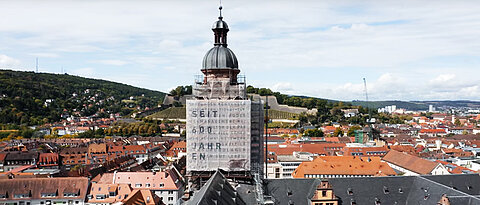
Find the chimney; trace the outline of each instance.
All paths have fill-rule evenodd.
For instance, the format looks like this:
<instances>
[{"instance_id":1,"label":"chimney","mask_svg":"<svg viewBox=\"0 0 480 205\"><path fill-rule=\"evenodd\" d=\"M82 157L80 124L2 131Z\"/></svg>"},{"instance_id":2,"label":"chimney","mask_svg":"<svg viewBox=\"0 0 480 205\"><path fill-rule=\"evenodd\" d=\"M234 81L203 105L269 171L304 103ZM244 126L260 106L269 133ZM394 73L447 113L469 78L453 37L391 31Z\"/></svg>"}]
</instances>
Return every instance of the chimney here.
<instances>
[{"instance_id":1,"label":"chimney","mask_svg":"<svg viewBox=\"0 0 480 205\"><path fill-rule=\"evenodd\" d=\"M443 194L440 200L437 204L442 205L450 205L450 202L446 194Z\"/></svg>"}]
</instances>

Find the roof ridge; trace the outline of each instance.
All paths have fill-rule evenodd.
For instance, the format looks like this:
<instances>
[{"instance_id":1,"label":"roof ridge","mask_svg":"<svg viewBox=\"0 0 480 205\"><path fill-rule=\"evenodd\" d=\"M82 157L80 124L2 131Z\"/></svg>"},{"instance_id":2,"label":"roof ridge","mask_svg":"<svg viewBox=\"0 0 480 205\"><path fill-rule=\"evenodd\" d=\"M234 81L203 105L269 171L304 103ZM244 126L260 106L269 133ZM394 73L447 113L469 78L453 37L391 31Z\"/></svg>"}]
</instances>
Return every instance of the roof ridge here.
<instances>
[{"instance_id":1,"label":"roof ridge","mask_svg":"<svg viewBox=\"0 0 480 205\"><path fill-rule=\"evenodd\" d=\"M419 175L420 176L416 176L419 178L435 184L443 187L446 187L447 189L454 190L454 191L459 193L465 195L465 197L472 197L480 201L480 198L476 197L478 196L471 195L469 194L456 189L454 189L441 183L437 182Z\"/></svg>"}]
</instances>

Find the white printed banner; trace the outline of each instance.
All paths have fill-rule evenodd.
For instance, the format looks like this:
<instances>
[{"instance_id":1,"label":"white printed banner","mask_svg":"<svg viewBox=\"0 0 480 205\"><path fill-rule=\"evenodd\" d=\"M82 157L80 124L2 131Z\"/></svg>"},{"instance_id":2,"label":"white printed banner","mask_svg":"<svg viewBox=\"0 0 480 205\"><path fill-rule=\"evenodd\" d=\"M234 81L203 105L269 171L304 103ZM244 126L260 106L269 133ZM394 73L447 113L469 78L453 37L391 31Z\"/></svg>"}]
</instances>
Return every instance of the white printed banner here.
<instances>
[{"instance_id":1,"label":"white printed banner","mask_svg":"<svg viewBox=\"0 0 480 205\"><path fill-rule=\"evenodd\" d=\"M213 171L219 168L228 171L246 171L250 170L250 146L251 104L251 100L187 100L186 104L187 116L187 131L186 135L187 141L187 171Z\"/></svg>"}]
</instances>

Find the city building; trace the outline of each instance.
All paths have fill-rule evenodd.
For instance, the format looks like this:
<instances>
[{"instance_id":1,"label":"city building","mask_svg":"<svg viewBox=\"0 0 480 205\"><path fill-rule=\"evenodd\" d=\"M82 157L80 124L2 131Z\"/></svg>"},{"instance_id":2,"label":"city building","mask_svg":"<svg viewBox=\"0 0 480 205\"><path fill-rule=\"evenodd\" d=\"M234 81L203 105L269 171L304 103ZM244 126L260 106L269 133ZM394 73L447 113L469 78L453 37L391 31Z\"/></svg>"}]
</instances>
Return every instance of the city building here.
<instances>
[{"instance_id":1,"label":"city building","mask_svg":"<svg viewBox=\"0 0 480 205\"><path fill-rule=\"evenodd\" d=\"M169 205L177 204L178 200L182 197L184 188L184 183L180 175L175 170L171 169L163 172L122 172L106 173L101 176L97 183L97 184L116 185L127 184L133 189L137 189L148 190L160 198L161 201L166 204ZM100 187L106 185L94 185ZM125 199L127 197L119 196ZM114 196L118 198L117 194ZM91 198L96 197L92 195Z\"/></svg>"},{"instance_id":2,"label":"city building","mask_svg":"<svg viewBox=\"0 0 480 205\"><path fill-rule=\"evenodd\" d=\"M106 184L92 183L91 187L87 196L86 205L103 205L107 204L109 205L121 202L125 200L129 196L133 190L128 184Z\"/></svg>"},{"instance_id":3,"label":"city building","mask_svg":"<svg viewBox=\"0 0 480 205\"><path fill-rule=\"evenodd\" d=\"M404 153L395 150L391 150L381 159L389 164L388 165L399 172L400 172L407 176L414 175L446 175L450 174L448 170L445 166L438 162L428 161L430 160L423 159L419 157Z\"/></svg>"},{"instance_id":4,"label":"city building","mask_svg":"<svg viewBox=\"0 0 480 205\"><path fill-rule=\"evenodd\" d=\"M384 176L393 176L397 173L386 163L381 161L380 157L367 157L345 156L321 156L310 162L302 162L292 174L293 178L327 178L350 177L361 177Z\"/></svg>"},{"instance_id":5,"label":"city building","mask_svg":"<svg viewBox=\"0 0 480 205\"><path fill-rule=\"evenodd\" d=\"M6 156L4 160L4 171L10 171L17 168L27 166L31 166L36 164L38 160L39 153L31 151L32 152L9 152Z\"/></svg>"},{"instance_id":6,"label":"city building","mask_svg":"<svg viewBox=\"0 0 480 205\"><path fill-rule=\"evenodd\" d=\"M81 177L61 177L57 178L26 178L4 179L0 179L0 204L29 205L49 205L58 204L79 205L83 205L85 200L88 186L88 179Z\"/></svg>"}]
</instances>

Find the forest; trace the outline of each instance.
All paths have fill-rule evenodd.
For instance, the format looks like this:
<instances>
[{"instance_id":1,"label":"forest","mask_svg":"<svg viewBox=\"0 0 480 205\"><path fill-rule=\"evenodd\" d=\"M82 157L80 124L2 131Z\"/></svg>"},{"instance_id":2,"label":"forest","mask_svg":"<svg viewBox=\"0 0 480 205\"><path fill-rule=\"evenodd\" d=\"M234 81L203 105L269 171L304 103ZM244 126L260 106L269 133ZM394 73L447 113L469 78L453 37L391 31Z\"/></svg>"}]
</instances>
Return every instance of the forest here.
<instances>
[{"instance_id":1,"label":"forest","mask_svg":"<svg viewBox=\"0 0 480 205\"><path fill-rule=\"evenodd\" d=\"M7 124L32 125L38 125L51 122L56 122L67 116L86 116L107 117L111 114L118 113L122 115L128 115L134 112L138 109L157 106L163 99L166 93L135 87L129 85L102 80L85 78L66 74L58 74L40 73L4 70L0 70L0 124Z\"/></svg>"}]
</instances>

